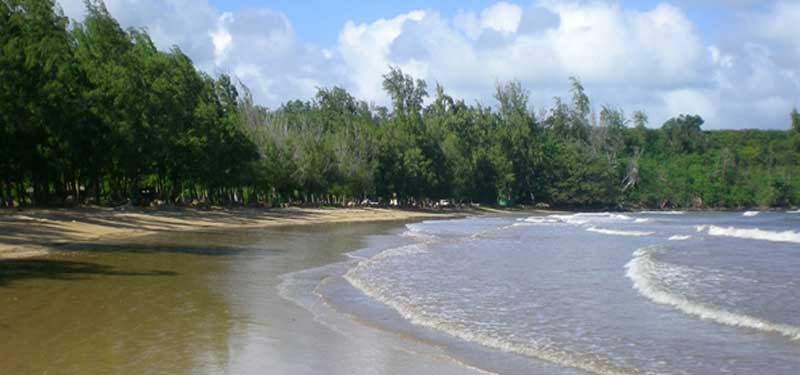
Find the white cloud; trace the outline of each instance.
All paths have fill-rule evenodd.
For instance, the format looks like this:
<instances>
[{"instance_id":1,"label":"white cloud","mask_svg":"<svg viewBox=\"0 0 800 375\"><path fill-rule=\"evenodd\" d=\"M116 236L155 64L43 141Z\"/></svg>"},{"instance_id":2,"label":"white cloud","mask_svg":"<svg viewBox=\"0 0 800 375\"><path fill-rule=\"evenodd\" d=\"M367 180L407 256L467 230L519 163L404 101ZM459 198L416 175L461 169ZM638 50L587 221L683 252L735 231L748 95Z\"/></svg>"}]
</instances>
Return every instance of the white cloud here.
<instances>
[{"instance_id":1,"label":"white cloud","mask_svg":"<svg viewBox=\"0 0 800 375\"><path fill-rule=\"evenodd\" d=\"M698 114L707 121L713 122L717 116L716 107L708 93L694 89L676 89L668 92L664 94L664 100L669 113L676 114L684 113L691 114Z\"/></svg>"},{"instance_id":2,"label":"white cloud","mask_svg":"<svg viewBox=\"0 0 800 375\"><path fill-rule=\"evenodd\" d=\"M424 11L415 11L388 19L381 19L369 24L356 24L352 22L347 22L339 37L338 48L345 70L356 96L366 99L375 100L383 97L381 77L387 71L390 64L396 64L388 59L391 44L402 34L404 25L410 22L418 22L425 18L426 14ZM412 61L411 64L403 64L410 74L422 76L421 67Z\"/></svg>"},{"instance_id":3,"label":"white cloud","mask_svg":"<svg viewBox=\"0 0 800 375\"><path fill-rule=\"evenodd\" d=\"M550 104L552 96L568 94L568 76L580 76L595 104L616 104L628 111L647 109L655 127L670 117L683 113L698 113L706 118L708 127L785 127L786 113L797 103L800 90L800 3L784 1L765 3L741 0L729 9L739 15L727 34L710 44L680 8L665 3L644 11L626 9L614 1L540 1L528 6L502 1L486 8L460 11L450 19L432 10L419 10L361 23L346 21L334 46L317 46L299 39L286 15L275 10L261 9L223 13L204 0L107 0L109 10L125 27L145 26L159 49L179 45L202 69L213 74L223 72L234 74L253 89L256 100L272 108L289 99L310 99L319 86L342 85L359 98L387 105L381 77L393 64L416 77L442 83L451 95L491 103L494 83L518 78L532 93L533 104L540 108ZM82 18L82 0L59 0L67 16Z\"/></svg>"},{"instance_id":4,"label":"white cloud","mask_svg":"<svg viewBox=\"0 0 800 375\"><path fill-rule=\"evenodd\" d=\"M223 13L218 20L218 28L210 34L214 48L214 56L215 64L220 65L227 55L227 53L232 41L232 37L228 29L230 23L232 22L233 18L232 14L228 13Z\"/></svg>"},{"instance_id":5,"label":"white cloud","mask_svg":"<svg viewBox=\"0 0 800 375\"><path fill-rule=\"evenodd\" d=\"M481 16L481 27L487 29L491 29L502 33L511 34L515 33L519 26L522 16L522 9L517 5L504 2L500 2L482 11Z\"/></svg>"}]
</instances>

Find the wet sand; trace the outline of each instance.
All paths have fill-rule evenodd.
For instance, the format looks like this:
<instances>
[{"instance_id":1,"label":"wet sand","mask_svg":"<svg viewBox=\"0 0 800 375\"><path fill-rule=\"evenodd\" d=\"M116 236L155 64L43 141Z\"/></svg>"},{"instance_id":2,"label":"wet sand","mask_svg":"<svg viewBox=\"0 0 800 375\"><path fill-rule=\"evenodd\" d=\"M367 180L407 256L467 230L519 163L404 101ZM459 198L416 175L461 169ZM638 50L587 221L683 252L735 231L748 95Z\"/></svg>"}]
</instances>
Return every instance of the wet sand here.
<instances>
[{"instance_id":1,"label":"wet sand","mask_svg":"<svg viewBox=\"0 0 800 375\"><path fill-rule=\"evenodd\" d=\"M0 373L5 374L132 374L155 373L182 374L435 374L440 375L473 373L425 344L398 339L392 335L354 323L345 316L321 318L278 296L279 275L341 261L343 253L363 246L365 236L395 230L401 223L354 223L299 226L279 226L247 230L211 229L198 232L182 231L144 235L130 239L62 246L43 257L0 260L0 356Z\"/></svg>"},{"instance_id":2,"label":"wet sand","mask_svg":"<svg viewBox=\"0 0 800 375\"><path fill-rule=\"evenodd\" d=\"M253 228L265 228L290 225L351 222L367 222L445 217L457 214L436 212L370 208L344 209L311 209L307 208L207 210L186 209L174 210L120 210L93 208L76 209L26 210L0 210L0 259L19 259L45 255L48 251L69 244L124 239L161 232L172 232Z\"/></svg>"}]
</instances>

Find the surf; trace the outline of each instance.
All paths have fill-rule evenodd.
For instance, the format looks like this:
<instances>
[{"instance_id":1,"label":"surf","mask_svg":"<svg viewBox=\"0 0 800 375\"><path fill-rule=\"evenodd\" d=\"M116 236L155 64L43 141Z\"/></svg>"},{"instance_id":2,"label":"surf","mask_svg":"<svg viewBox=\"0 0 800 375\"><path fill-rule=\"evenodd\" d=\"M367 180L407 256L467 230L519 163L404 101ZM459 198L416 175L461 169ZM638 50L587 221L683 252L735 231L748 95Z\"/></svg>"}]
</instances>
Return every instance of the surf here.
<instances>
[{"instance_id":1,"label":"surf","mask_svg":"<svg viewBox=\"0 0 800 375\"><path fill-rule=\"evenodd\" d=\"M590 232L604 234L608 235L627 236L641 237L644 236L650 236L654 234L654 232L636 231L631 231L613 230L591 227L586 229L586 230Z\"/></svg>"},{"instance_id":2,"label":"surf","mask_svg":"<svg viewBox=\"0 0 800 375\"><path fill-rule=\"evenodd\" d=\"M772 322L758 317L729 311L716 306L698 301L694 301L680 294L673 292L659 282L661 277L686 274L688 270L684 267L661 262L656 259L656 255L664 249L655 246L640 249L633 253L633 259L625 265L626 275L633 283L633 287L644 297L655 303L672 307L687 314L724 325L751 329L767 333L779 334L795 341L800 340L800 327Z\"/></svg>"},{"instance_id":3,"label":"surf","mask_svg":"<svg viewBox=\"0 0 800 375\"><path fill-rule=\"evenodd\" d=\"M769 231L756 228L747 228L723 227L712 225L703 225L696 228L698 232L707 232L710 236L727 237L742 239L759 240L777 242L800 243L800 233L791 230L783 231Z\"/></svg>"},{"instance_id":4,"label":"surf","mask_svg":"<svg viewBox=\"0 0 800 375\"><path fill-rule=\"evenodd\" d=\"M362 260L343 275L344 279L361 292L395 311L412 324L441 332L458 339L478 344L484 347L511 353L548 362L557 365L581 370L600 375L634 375L642 373L632 368L625 368L615 364L610 359L600 358L588 353L575 353L560 349L544 337L541 341L521 343L477 326L466 325L462 322L452 321L443 316L425 309L423 304L415 303L415 297L405 295L401 297L391 295L392 286L382 286L369 278L370 266L389 257L400 256L414 256L420 252L394 248L370 258Z\"/></svg>"}]
</instances>

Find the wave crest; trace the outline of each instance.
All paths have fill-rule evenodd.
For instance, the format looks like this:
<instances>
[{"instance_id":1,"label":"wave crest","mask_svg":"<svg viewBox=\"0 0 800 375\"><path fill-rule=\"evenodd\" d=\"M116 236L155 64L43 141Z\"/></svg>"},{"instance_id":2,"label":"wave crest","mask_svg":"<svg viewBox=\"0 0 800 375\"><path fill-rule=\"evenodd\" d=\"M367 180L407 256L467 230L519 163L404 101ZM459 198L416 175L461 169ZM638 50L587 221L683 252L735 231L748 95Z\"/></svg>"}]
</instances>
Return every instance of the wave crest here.
<instances>
[{"instance_id":1,"label":"wave crest","mask_svg":"<svg viewBox=\"0 0 800 375\"><path fill-rule=\"evenodd\" d=\"M586 213L564 214L559 214L544 216L531 216L521 221L534 224L560 224L583 225L593 223L619 223L623 222L644 223L649 223L653 219L643 218L636 218L623 214L604 212L599 213Z\"/></svg>"},{"instance_id":2,"label":"wave crest","mask_svg":"<svg viewBox=\"0 0 800 375\"><path fill-rule=\"evenodd\" d=\"M673 307L687 314L695 316L721 324L730 326L747 328L769 333L776 333L794 340L800 340L800 327L784 324L774 323L757 317L725 310L716 306L691 300L684 296L673 292L659 283L659 276L682 274L686 273L683 267L659 262L655 259L655 255L662 249L658 247L647 247L634 252L632 260L626 264L626 276L633 281L633 287L642 295L655 303Z\"/></svg>"},{"instance_id":3,"label":"wave crest","mask_svg":"<svg viewBox=\"0 0 800 375\"><path fill-rule=\"evenodd\" d=\"M800 233L789 230L780 232L763 230L756 228L721 227L713 225L703 226L698 226L696 231L701 232L708 230L708 234L712 236L730 237L734 238L769 241L774 242L800 243Z\"/></svg>"},{"instance_id":4,"label":"wave crest","mask_svg":"<svg viewBox=\"0 0 800 375\"><path fill-rule=\"evenodd\" d=\"M605 234L609 235L628 236L638 236L636 237L645 236L649 236L654 234L654 232L632 231L611 230L607 229L603 229L594 227L586 228L587 231L597 233Z\"/></svg>"},{"instance_id":5,"label":"wave crest","mask_svg":"<svg viewBox=\"0 0 800 375\"><path fill-rule=\"evenodd\" d=\"M608 358L602 358L590 353L574 353L559 348L548 341L519 343L489 331L467 327L463 324L451 321L444 317L431 313L409 296L396 296L392 295L393 286L382 286L370 277L371 266L392 257L412 256L426 252L426 244L418 243L389 249L370 258L361 260L354 266L344 273L343 278L361 292L398 312L403 318L416 325L436 330L462 340L482 345L494 349L538 359L558 365L603 375L634 375L642 373L635 369L621 367Z\"/></svg>"},{"instance_id":6,"label":"wave crest","mask_svg":"<svg viewBox=\"0 0 800 375\"><path fill-rule=\"evenodd\" d=\"M674 235L668 238L669 241L683 241L691 239L693 237L690 235Z\"/></svg>"}]
</instances>

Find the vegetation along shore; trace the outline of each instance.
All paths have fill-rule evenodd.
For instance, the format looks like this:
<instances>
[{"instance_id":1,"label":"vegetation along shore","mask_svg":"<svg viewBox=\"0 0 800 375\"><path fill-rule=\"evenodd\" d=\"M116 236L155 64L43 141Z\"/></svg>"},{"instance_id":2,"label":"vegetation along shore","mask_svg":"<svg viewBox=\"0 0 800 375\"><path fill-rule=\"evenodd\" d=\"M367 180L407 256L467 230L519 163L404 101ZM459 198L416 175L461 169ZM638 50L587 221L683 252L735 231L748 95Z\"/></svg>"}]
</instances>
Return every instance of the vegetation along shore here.
<instances>
[{"instance_id":1,"label":"vegetation along shore","mask_svg":"<svg viewBox=\"0 0 800 375\"><path fill-rule=\"evenodd\" d=\"M191 203L280 206L290 203L347 205L363 201L404 206L447 202L475 202L508 205L520 203L582 208L721 208L798 206L800 198L800 113L792 111L785 130L704 131L702 117L683 114L662 124L650 124L644 112L626 113L612 105L593 105L580 81L573 77L570 98L555 98L551 107L534 109L529 104L529 94L519 82L498 83L494 103L468 103L448 95L442 86L431 87L393 67L384 77L383 86L393 101L389 109L359 100L340 87L320 88L312 101L293 100L271 110L255 104L245 85L224 74L215 78L199 71L178 47L159 52L144 29L123 29L99 1L87 1L88 12L82 23L70 22L51 1L0 1L0 153L0 207L35 206L147 204L154 202L187 205Z\"/></svg>"}]
</instances>

